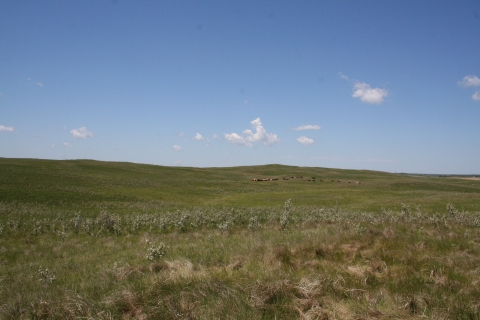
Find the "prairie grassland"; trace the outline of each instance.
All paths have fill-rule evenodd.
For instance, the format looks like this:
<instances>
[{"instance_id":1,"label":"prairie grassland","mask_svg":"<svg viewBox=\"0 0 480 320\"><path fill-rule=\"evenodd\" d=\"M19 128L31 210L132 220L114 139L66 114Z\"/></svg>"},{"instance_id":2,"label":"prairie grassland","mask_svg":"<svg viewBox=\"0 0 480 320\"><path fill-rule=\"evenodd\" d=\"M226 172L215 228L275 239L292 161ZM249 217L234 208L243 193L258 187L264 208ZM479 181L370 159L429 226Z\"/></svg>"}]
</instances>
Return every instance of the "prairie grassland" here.
<instances>
[{"instance_id":1,"label":"prairie grassland","mask_svg":"<svg viewBox=\"0 0 480 320\"><path fill-rule=\"evenodd\" d=\"M53 216L41 219L33 215L13 211L12 207L3 206L0 242L0 319L76 319L80 318L107 319L389 319L425 318L436 319L479 319L480 312L480 213L460 212L450 204L442 214L430 215L404 207L401 212L384 211L379 214L344 211L338 208L325 209L293 206L287 201L282 208L214 209L196 208L191 211L124 216L103 212L95 217L85 217L80 214Z\"/></svg>"},{"instance_id":2,"label":"prairie grassland","mask_svg":"<svg viewBox=\"0 0 480 320\"><path fill-rule=\"evenodd\" d=\"M412 319L480 319L480 188L471 181L451 178L399 175L366 171L287 167L278 165L234 168L171 168L133 164L86 161L60 161L0 159L0 319ZM255 177L284 177L293 176L315 176L317 181L288 180L257 183L250 180Z\"/></svg>"},{"instance_id":3,"label":"prairie grassland","mask_svg":"<svg viewBox=\"0 0 480 320\"><path fill-rule=\"evenodd\" d=\"M225 168L197 168L167 167L126 163L115 163L83 160L61 161L0 158L0 192L2 201L10 203L42 205L46 210L74 212L81 210L84 214L95 214L104 209L121 214L129 214L133 212L153 212L185 206L242 207L278 206L290 197L295 204L322 207L338 207L355 211L380 212L383 207L389 210L401 210L402 204L421 207L424 212L434 213L443 211L447 203L451 202L461 210L473 212L480 211L480 184L458 178L403 175L372 171L298 167L277 165ZM279 181L261 182L252 182L252 178L279 177ZM291 176L316 177L316 182L299 179L281 180Z\"/></svg>"}]
</instances>

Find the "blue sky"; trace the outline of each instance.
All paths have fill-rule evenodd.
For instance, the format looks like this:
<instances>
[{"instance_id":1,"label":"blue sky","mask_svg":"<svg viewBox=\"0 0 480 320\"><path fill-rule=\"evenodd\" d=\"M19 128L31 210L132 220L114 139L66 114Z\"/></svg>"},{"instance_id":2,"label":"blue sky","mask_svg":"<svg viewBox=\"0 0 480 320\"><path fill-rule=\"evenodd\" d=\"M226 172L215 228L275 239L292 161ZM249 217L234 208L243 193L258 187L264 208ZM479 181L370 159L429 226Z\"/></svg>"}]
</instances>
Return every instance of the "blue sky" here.
<instances>
[{"instance_id":1,"label":"blue sky","mask_svg":"<svg viewBox=\"0 0 480 320\"><path fill-rule=\"evenodd\" d=\"M26 1L0 1L0 157L121 161L173 166L211 167L253 165L276 163L290 165L423 173L480 174L480 1L97 1Z\"/></svg>"}]
</instances>

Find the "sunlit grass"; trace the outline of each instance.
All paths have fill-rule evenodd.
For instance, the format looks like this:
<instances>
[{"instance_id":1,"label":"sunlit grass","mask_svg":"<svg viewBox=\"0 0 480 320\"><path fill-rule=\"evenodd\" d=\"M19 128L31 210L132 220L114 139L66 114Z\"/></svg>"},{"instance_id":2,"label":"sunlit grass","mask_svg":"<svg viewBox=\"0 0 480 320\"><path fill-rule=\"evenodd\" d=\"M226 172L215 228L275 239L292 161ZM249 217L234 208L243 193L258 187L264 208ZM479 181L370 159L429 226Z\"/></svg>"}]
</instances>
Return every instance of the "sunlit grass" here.
<instances>
[{"instance_id":1,"label":"sunlit grass","mask_svg":"<svg viewBox=\"0 0 480 320\"><path fill-rule=\"evenodd\" d=\"M40 232L33 232L37 226L24 219L17 227L6 222L0 240L1 281L0 300L4 301L0 308L0 318L126 318L202 319L221 318L240 319L291 318L323 319L376 318L402 318L423 317L441 319L465 317L475 319L479 316L480 283L478 266L480 253L479 213L471 213L469 218L462 218L465 213L455 211L455 216L451 216L452 207L446 208L444 214L435 218L427 214L399 212L385 212L381 215L370 215L333 209L302 210L286 206L264 212L258 228L248 228L247 216L242 220L242 212L225 210L202 212L200 208L195 211L207 222L180 228L177 222L168 222L166 228L150 227L142 223L132 230L135 219L118 218L105 212L91 218L94 222L88 231L74 226L84 220L80 214L64 217L62 228L45 225L49 224L61 225L57 218L45 219ZM231 220L231 225L227 233L217 226L216 221ZM291 212L291 223L285 226L281 221L287 207Z\"/></svg>"},{"instance_id":2,"label":"sunlit grass","mask_svg":"<svg viewBox=\"0 0 480 320\"><path fill-rule=\"evenodd\" d=\"M142 165L85 161L53 161L0 159L0 319L412 319L480 319L480 196L478 187L462 180L387 174L376 172L273 166L211 169L158 167ZM284 180L257 183L251 181L251 177L305 175L316 176L318 181Z\"/></svg>"}]
</instances>

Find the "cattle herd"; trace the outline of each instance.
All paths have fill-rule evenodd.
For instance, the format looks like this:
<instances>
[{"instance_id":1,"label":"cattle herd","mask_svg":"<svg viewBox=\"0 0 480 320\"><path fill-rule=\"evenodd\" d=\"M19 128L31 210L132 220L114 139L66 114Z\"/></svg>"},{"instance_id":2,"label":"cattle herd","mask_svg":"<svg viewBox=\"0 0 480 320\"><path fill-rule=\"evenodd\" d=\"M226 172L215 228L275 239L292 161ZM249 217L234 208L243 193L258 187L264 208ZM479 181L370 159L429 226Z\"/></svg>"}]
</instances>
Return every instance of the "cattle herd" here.
<instances>
[{"instance_id":1,"label":"cattle herd","mask_svg":"<svg viewBox=\"0 0 480 320\"><path fill-rule=\"evenodd\" d=\"M303 181L311 181L313 182L317 181L316 177L311 177L309 178L301 176L292 176L290 177L283 177L283 180L298 179L302 180ZM271 181L275 181L280 179L277 178L253 178L252 181L258 182ZM345 181L332 179L326 179L322 180L317 180L321 182L323 181L328 182L340 182L351 183L360 184L360 182L358 181L353 182L349 181Z\"/></svg>"}]
</instances>

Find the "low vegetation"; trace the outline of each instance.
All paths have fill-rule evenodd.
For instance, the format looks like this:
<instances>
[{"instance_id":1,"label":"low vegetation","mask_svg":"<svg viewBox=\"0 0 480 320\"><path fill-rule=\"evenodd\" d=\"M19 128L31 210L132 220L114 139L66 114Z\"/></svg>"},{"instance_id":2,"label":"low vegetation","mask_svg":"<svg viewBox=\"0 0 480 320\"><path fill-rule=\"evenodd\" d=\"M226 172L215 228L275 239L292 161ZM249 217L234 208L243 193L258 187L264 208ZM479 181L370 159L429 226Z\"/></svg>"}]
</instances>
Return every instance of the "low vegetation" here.
<instances>
[{"instance_id":1,"label":"low vegetation","mask_svg":"<svg viewBox=\"0 0 480 320\"><path fill-rule=\"evenodd\" d=\"M178 196L172 191L172 201L152 199L148 196L124 199L128 192L117 194L111 190L124 190L126 184L131 183L135 191L135 173L127 178L115 173L115 165L100 164L92 180L108 179L117 183L100 192L113 198L102 199L95 186L83 190L81 175L68 178L64 170L56 176L38 168L42 161L22 164L30 175L21 183L3 178L0 205L0 319L413 319L480 319L480 210L467 210L469 202L453 202L435 195L436 201L421 199L417 205L407 197L400 197L400 202L392 201L396 193L380 196L381 202L389 204L375 210L357 209L371 204L359 203L356 209L348 200L343 204L342 199L355 192L353 185L342 191L338 203L315 206L306 194L307 204L274 191L282 184L248 182L255 188L274 188L262 193L267 205L239 204L217 205L214 195L206 204L198 205L203 192L223 187L225 176L209 177L209 183L191 177L191 183L200 187L197 195L192 187L185 199L189 204L177 203ZM478 189L469 189L456 180L447 180L443 189L458 188L460 198L478 200ZM442 185L434 178L401 178L396 183L408 181L413 186L437 184L438 193L442 193ZM41 188L30 182L31 189L22 199L21 188L29 178L44 186L49 180L49 187ZM364 175L361 185L370 185L365 194L373 194L374 178ZM286 181L292 189L309 188L313 183ZM144 189L147 194L156 194L155 186ZM22 178L21 170L9 177ZM77 196L78 188L82 189L82 197ZM269 172L259 172L258 176L266 176ZM66 196L55 199L58 193ZM424 210L422 203L430 204Z\"/></svg>"}]
</instances>

